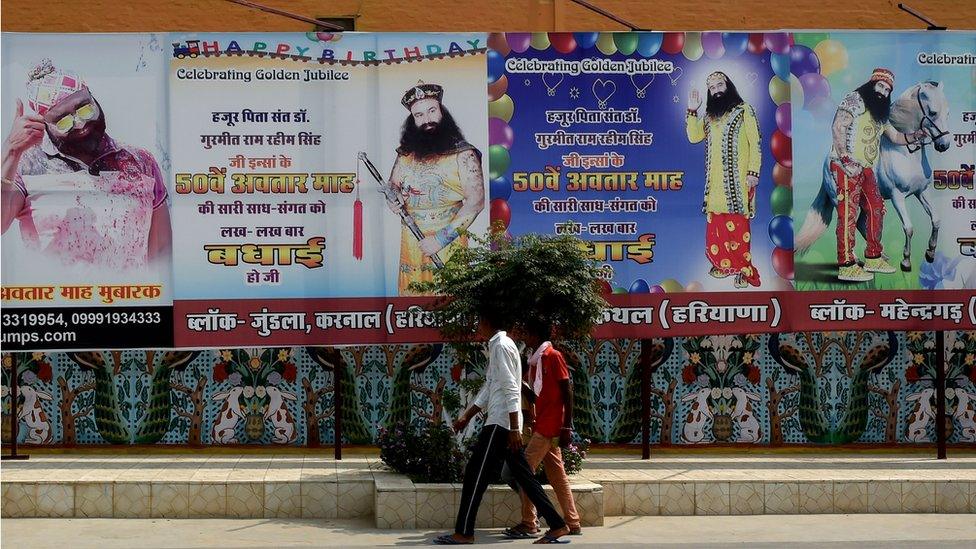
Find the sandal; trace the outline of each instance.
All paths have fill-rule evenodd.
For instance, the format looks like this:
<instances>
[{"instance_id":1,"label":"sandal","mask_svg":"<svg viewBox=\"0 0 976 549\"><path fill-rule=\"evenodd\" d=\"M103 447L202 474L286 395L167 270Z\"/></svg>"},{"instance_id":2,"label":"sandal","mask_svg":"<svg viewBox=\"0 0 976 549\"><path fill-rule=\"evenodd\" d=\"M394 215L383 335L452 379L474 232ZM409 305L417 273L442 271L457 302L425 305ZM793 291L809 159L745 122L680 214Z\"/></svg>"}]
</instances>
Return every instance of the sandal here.
<instances>
[{"instance_id":1,"label":"sandal","mask_svg":"<svg viewBox=\"0 0 976 549\"><path fill-rule=\"evenodd\" d=\"M569 534L567 535L576 536L581 536L582 532L580 527L574 527L576 528L571 528Z\"/></svg>"},{"instance_id":2,"label":"sandal","mask_svg":"<svg viewBox=\"0 0 976 549\"><path fill-rule=\"evenodd\" d=\"M531 539L537 537L539 531L537 528L529 531L529 527L522 523L520 523L515 526L507 528L503 531L503 535L507 538L512 539Z\"/></svg>"},{"instance_id":3,"label":"sandal","mask_svg":"<svg viewBox=\"0 0 976 549\"><path fill-rule=\"evenodd\" d=\"M533 543L536 544L566 544L570 543L570 540L566 540L559 538L546 534L538 540Z\"/></svg>"},{"instance_id":4,"label":"sandal","mask_svg":"<svg viewBox=\"0 0 976 549\"><path fill-rule=\"evenodd\" d=\"M473 545L473 542L469 542L459 541L455 539L449 533L444 535L440 536L433 539L432 543L436 545Z\"/></svg>"}]
</instances>

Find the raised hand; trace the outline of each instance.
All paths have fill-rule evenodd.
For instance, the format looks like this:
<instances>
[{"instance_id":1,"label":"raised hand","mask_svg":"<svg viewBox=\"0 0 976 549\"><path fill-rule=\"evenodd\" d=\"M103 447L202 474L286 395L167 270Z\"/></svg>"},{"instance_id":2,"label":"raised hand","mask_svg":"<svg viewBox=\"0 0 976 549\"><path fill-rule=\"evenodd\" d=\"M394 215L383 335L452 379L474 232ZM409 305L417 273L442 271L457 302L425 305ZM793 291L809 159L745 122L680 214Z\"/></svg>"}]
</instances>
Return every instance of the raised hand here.
<instances>
[{"instance_id":1,"label":"raised hand","mask_svg":"<svg viewBox=\"0 0 976 549\"><path fill-rule=\"evenodd\" d=\"M696 89L692 89L689 94L688 102L688 106L689 110L697 111L700 107L702 103L700 92Z\"/></svg>"},{"instance_id":2,"label":"raised hand","mask_svg":"<svg viewBox=\"0 0 976 549\"><path fill-rule=\"evenodd\" d=\"M11 130L4 144L4 153L11 153L19 155L31 147L41 143L45 129L45 123L42 117L35 114L25 114L22 101L18 99L16 103L16 110Z\"/></svg>"}]
</instances>

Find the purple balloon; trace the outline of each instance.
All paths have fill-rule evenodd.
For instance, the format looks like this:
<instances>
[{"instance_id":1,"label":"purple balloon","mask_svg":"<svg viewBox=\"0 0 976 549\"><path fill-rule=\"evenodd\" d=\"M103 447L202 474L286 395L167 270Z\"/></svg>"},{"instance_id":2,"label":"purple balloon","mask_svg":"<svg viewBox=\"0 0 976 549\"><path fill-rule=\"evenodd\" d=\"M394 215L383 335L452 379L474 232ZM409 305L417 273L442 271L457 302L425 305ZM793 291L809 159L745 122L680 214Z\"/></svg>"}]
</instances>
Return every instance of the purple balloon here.
<instances>
[{"instance_id":1,"label":"purple balloon","mask_svg":"<svg viewBox=\"0 0 976 549\"><path fill-rule=\"evenodd\" d=\"M517 53L524 53L529 48L531 41L531 33L506 33L506 39L511 49Z\"/></svg>"},{"instance_id":2,"label":"purple balloon","mask_svg":"<svg viewBox=\"0 0 976 549\"><path fill-rule=\"evenodd\" d=\"M658 293L666 293L665 289L662 286L658 285L650 286L649 293L653 294Z\"/></svg>"},{"instance_id":3,"label":"purple balloon","mask_svg":"<svg viewBox=\"0 0 976 549\"><path fill-rule=\"evenodd\" d=\"M775 120L778 128L782 133L788 137L791 137L791 104L787 102L778 106L775 113Z\"/></svg>"},{"instance_id":4,"label":"purple balloon","mask_svg":"<svg viewBox=\"0 0 976 549\"><path fill-rule=\"evenodd\" d=\"M790 69L792 73L798 77L808 73L815 72L820 73L820 63L816 53L807 46L797 44L790 47Z\"/></svg>"},{"instance_id":5,"label":"purple balloon","mask_svg":"<svg viewBox=\"0 0 976 549\"><path fill-rule=\"evenodd\" d=\"M820 101L830 96L830 87L827 79L818 73L808 73L798 78L804 93L804 109L808 109Z\"/></svg>"},{"instance_id":6,"label":"purple balloon","mask_svg":"<svg viewBox=\"0 0 976 549\"><path fill-rule=\"evenodd\" d=\"M512 129L503 119L497 118L489 118L489 145L500 145L506 149L510 149L514 139L514 134Z\"/></svg>"},{"instance_id":7,"label":"purple balloon","mask_svg":"<svg viewBox=\"0 0 976 549\"><path fill-rule=\"evenodd\" d=\"M705 32L701 34L701 43L705 56L711 59L718 59L724 56L725 52L725 47L721 32Z\"/></svg>"},{"instance_id":8,"label":"purple balloon","mask_svg":"<svg viewBox=\"0 0 976 549\"><path fill-rule=\"evenodd\" d=\"M784 54L788 53L790 48L790 42L788 33L764 33L764 43L767 49L773 53Z\"/></svg>"}]
</instances>

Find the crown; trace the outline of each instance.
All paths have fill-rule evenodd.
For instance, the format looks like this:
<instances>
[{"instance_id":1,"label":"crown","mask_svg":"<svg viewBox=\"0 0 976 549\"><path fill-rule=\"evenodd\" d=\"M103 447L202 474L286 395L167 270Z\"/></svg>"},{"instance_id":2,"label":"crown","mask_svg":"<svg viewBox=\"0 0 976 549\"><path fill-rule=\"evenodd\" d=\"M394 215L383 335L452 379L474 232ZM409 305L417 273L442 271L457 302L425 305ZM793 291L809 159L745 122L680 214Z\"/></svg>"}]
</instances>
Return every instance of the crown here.
<instances>
[{"instance_id":1,"label":"crown","mask_svg":"<svg viewBox=\"0 0 976 549\"><path fill-rule=\"evenodd\" d=\"M402 105L408 109L416 102L425 99L434 99L441 101L443 94L443 87L436 84L427 84L419 79L417 85L406 91L401 101Z\"/></svg>"},{"instance_id":2,"label":"crown","mask_svg":"<svg viewBox=\"0 0 976 549\"><path fill-rule=\"evenodd\" d=\"M53 73L56 70L50 58L44 58L28 72L28 82L42 79L49 74Z\"/></svg>"},{"instance_id":3,"label":"crown","mask_svg":"<svg viewBox=\"0 0 976 549\"><path fill-rule=\"evenodd\" d=\"M706 85L711 85L712 83L723 82L727 81L727 76L721 72L717 71L712 73L707 77L706 81Z\"/></svg>"},{"instance_id":4,"label":"crown","mask_svg":"<svg viewBox=\"0 0 976 549\"><path fill-rule=\"evenodd\" d=\"M874 69L870 81L882 81L886 83L893 88L894 86L894 76L892 72L888 69L879 67Z\"/></svg>"}]
</instances>

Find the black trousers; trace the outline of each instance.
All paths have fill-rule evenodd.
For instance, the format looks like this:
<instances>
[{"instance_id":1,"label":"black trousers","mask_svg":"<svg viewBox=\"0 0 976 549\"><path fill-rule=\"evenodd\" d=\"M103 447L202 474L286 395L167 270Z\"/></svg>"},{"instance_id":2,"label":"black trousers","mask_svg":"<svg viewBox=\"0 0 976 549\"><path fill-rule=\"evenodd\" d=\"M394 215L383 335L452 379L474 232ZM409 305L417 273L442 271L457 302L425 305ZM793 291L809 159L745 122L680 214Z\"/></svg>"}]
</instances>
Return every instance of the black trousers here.
<instances>
[{"instance_id":1,"label":"black trousers","mask_svg":"<svg viewBox=\"0 0 976 549\"><path fill-rule=\"evenodd\" d=\"M470 459L466 465L459 509L455 529L455 533L467 536L473 536L477 513L483 496L490 481L498 476L503 464L507 464L517 484L527 495L551 529L557 529L565 526L565 521L555 509L531 470L522 451L516 453L509 450L508 445L509 430L496 425L488 425L481 430Z\"/></svg>"}]
</instances>

